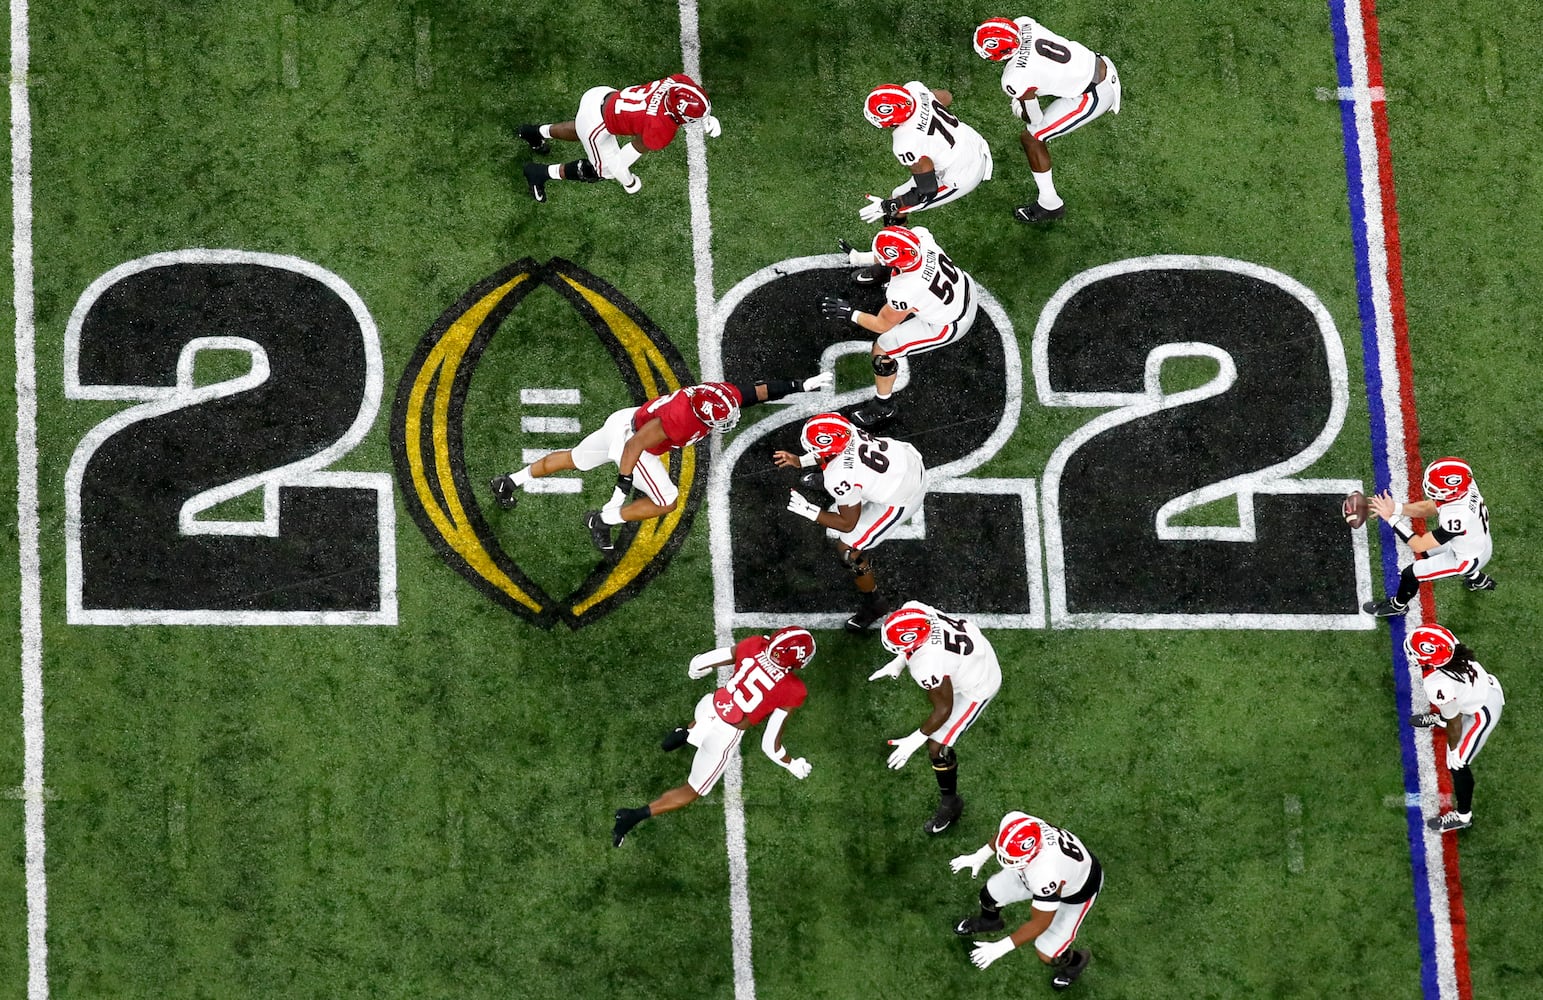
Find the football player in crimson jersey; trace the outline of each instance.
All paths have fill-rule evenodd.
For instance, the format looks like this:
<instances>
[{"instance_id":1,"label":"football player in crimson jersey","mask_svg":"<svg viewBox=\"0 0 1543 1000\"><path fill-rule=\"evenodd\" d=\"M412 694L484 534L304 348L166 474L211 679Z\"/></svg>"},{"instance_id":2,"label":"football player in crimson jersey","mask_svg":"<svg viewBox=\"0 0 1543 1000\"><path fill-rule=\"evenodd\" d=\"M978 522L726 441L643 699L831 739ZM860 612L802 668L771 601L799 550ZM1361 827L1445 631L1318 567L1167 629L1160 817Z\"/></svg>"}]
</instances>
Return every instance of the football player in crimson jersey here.
<instances>
[{"instance_id":1,"label":"football player in crimson jersey","mask_svg":"<svg viewBox=\"0 0 1543 1000\"><path fill-rule=\"evenodd\" d=\"M777 450L772 457L778 467L805 468L819 464L826 499L835 498L830 510L808 500L795 489L791 490L787 510L819 525L835 540L842 562L852 574L862 605L844 624L849 631L865 633L889 608L878 587L869 552L882 543L892 529L908 520L920 506L926 491L925 467L918 451L907 442L863 433L837 412L812 416L801 429L803 454Z\"/></svg>"},{"instance_id":2,"label":"football player in crimson jersey","mask_svg":"<svg viewBox=\"0 0 1543 1000\"><path fill-rule=\"evenodd\" d=\"M978 132L951 113L952 95L948 90L932 90L919 81L910 81L902 87L888 83L872 90L865 100L864 114L875 127L892 129L892 149L897 160L911 172L910 180L894 189L890 198L884 199L871 195L859 214L863 222L902 226L911 212L927 210L963 197L991 177L993 165L990 149ZM877 271L868 267L853 276L860 283L874 283L887 277L887 270Z\"/></svg>"},{"instance_id":3,"label":"football player in crimson jersey","mask_svg":"<svg viewBox=\"0 0 1543 1000\"><path fill-rule=\"evenodd\" d=\"M1101 862L1073 834L1025 813L1012 811L1002 818L995 840L976 851L950 860L952 872L969 869L973 879L994 854L1003 869L987 880L980 892L980 914L957 921L954 931L962 937L1005 930L1001 909L1007 905L1030 899L1033 916L1004 939L976 943L970 960L982 970L1010 951L1032 941L1040 960L1052 969L1051 987L1061 991L1071 986L1086 969L1092 957L1088 950L1069 948L1104 884Z\"/></svg>"},{"instance_id":4,"label":"football player in crimson jersey","mask_svg":"<svg viewBox=\"0 0 1543 1000\"><path fill-rule=\"evenodd\" d=\"M887 301L877 314L861 313L845 299L827 296L821 300L821 310L826 319L853 323L876 336L871 352L877 397L852 415L855 422L866 429L875 429L893 420L899 409L892 397L899 370L898 358L934 350L956 341L970 331L978 313L978 299L973 278L944 253L925 227L887 226L875 235L871 254L848 250L849 260L856 265L878 265L892 274L887 289Z\"/></svg>"},{"instance_id":5,"label":"football player in crimson jersey","mask_svg":"<svg viewBox=\"0 0 1543 1000\"><path fill-rule=\"evenodd\" d=\"M868 677L870 681L885 677L894 678L906 669L928 696L931 708L928 716L912 734L888 741L895 749L886 761L891 769L900 770L916 750L926 744L940 792L940 804L924 825L924 833L938 835L959 819L964 802L957 792L958 762L954 747L963 733L977 721L999 689L1002 676L994 649L976 625L963 619L950 617L923 602L909 601L887 616L880 629L882 644L895 657Z\"/></svg>"},{"instance_id":6,"label":"football player in crimson jersey","mask_svg":"<svg viewBox=\"0 0 1543 1000\"><path fill-rule=\"evenodd\" d=\"M630 170L644 152L665 149L683 124L700 123L706 136L715 137L721 134L721 125L711 113L710 101L704 89L684 72L620 90L600 85L585 92L574 120L554 124L517 126L517 132L536 154L549 153L549 138L581 142L587 158L561 164L527 163L523 169L533 197L539 202L546 201L545 184L557 179L597 182L603 178L618 181L629 195L641 189L641 181Z\"/></svg>"},{"instance_id":7,"label":"football player in crimson jersey","mask_svg":"<svg viewBox=\"0 0 1543 1000\"><path fill-rule=\"evenodd\" d=\"M1448 457L1431 462L1423 476L1424 501L1396 502L1389 491L1369 498L1370 513L1383 519L1399 538L1415 553L1416 559L1402 570L1397 591L1383 601L1367 602L1362 610L1379 618L1403 616L1422 582L1461 577L1469 591L1494 590L1497 582L1483 571L1493 552L1488 508L1475 483L1471 467L1460 458ZM1436 519L1433 529L1415 534L1410 518Z\"/></svg>"},{"instance_id":8,"label":"football player in crimson jersey","mask_svg":"<svg viewBox=\"0 0 1543 1000\"><path fill-rule=\"evenodd\" d=\"M1058 219L1065 214L1064 201L1055 190L1047 142L1071 132L1101 116L1105 111L1120 112L1121 82L1112 61L1075 41L1053 33L1029 17L1011 19L996 17L983 22L975 31L974 49L982 58L1005 63L1001 86L1011 101L1013 114L1027 125L1020 138L1037 190L1036 202L1015 208L1013 217L1024 223L1038 223ZM1038 104L1041 95L1055 98L1043 111Z\"/></svg>"},{"instance_id":9,"label":"football player in crimson jersey","mask_svg":"<svg viewBox=\"0 0 1543 1000\"><path fill-rule=\"evenodd\" d=\"M689 743L697 748L687 782L668 791L646 806L616 810L612 845L619 847L631 828L650 817L684 807L713 789L746 730L766 721L761 748L768 758L801 781L809 775L813 766L804 758L793 758L781 745L782 730L789 715L806 701L807 689L795 672L808 665L815 653L815 640L808 630L791 625L768 635L751 636L730 647L723 647L693 657L687 671L692 679L702 679L731 664L734 670L723 685L698 700L692 723L676 729L662 741L661 750L673 751Z\"/></svg>"},{"instance_id":10,"label":"football player in crimson jersey","mask_svg":"<svg viewBox=\"0 0 1543 1000\"><path fill-rule=\"evenodd\" d=\"M1474 659L1472 652L1447 629L1434 623L1412 628L1405 642L1405 655L1422 669L1424 696L1437 711L1411 714L1410 724L1417 727L1445 727L1446 763L1452 779L1454 810L1429 819L1427 825L1436 832L1452 832L1471 826L1475 782L1470 766L1501 718L1505 700L1500 682Z\"/></svg>"},{"instance_id":11,"label":"football player in crimson jersey","mask_svg":"<svg viewBox=\"0 0 1543 1000\"><path fill-rule=\"evenodd\" d=\"M611 526L659 517L676 509L678 490L662 460L669 451L694 445L714 431L728 430L737 423L741 407L782 398L791 393L832 387L833 375L824 373L801 380L767 379L752 383L706 383L682 388L642 404L617 411L572 449L551 452L517 471L491 478L490 488L498 504L506 510L516 507L519 493L534 480L567 470L587 471L607 462L615 463L619 472L611 498L601 510L586 511L585 521L597 550L609 557L617 553ZM641 488L643 495L627 502L635 485Z\"/></svg>"}]
</instances>

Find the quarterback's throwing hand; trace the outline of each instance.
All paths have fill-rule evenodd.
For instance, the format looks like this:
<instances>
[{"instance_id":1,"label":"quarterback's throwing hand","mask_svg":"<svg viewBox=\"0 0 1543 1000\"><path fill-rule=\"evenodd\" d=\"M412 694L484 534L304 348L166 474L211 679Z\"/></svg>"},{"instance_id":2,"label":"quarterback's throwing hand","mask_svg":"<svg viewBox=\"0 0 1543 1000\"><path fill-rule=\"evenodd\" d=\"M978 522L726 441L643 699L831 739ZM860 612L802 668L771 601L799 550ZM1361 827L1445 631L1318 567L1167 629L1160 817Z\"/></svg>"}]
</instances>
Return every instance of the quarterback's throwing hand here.
<instances>
[{"instance_id":1,"label":"quarterback's throwing hand","mask_svg":"<svg viewBox=\"0 0 1543 1000\"><path fill-rule=\"evenodd\" d=\"M786 510L812 521L816 521L821 511L819 506L809 501L801 494L795 490L790 490L790 499Z\"/></svg>"},{"instance_id":2,"label":"quarterback's throwing hand","mask_svg":"<svg viewBox=\"0 0 1543 1000\"><path fill-rule=\"evenodd\" d=\"M852 322L855 309L847 300L832 296L827 296L821 299L821 310L825 319Z\"/></svg>"},{"instance_id":3,"label":"quarterback's throwing hand","mask_svg":"<svg viewBox=\"0 0 1543 1000\"><path fill-rule=\"evenodd\" d=\"M984 970L995 961L1014 949L1014 945L1010 937L996 941L976 943L970 957L973 964L978 968Z\"/></svg>"},{"instance_id":4,"label":"quarterback's throwing hand","mask_svg":"<svg viewBox=\"0 0 1543 1000\"><path fill-rule=\"evenodd\" d=\"M898 770L904 767L910 756L914 754L928 739L928 734L918 730L901 738L887 741L890 745L896 748L888 757L887 766L891 769Z\"/></svg>"},{"instance_id":5,"label":"quarterback's throwing hand","mask_svg":"<svg viewBox=\"0 0 1543 1000\"><path fill-rule=\"evenodd\" d=\"M981 868L994 852L992 845L986 845L974 853L958 856L950 860L950 869L954 874L969 868L972 879L977 877Z\"/></svg>"}]
</instances>

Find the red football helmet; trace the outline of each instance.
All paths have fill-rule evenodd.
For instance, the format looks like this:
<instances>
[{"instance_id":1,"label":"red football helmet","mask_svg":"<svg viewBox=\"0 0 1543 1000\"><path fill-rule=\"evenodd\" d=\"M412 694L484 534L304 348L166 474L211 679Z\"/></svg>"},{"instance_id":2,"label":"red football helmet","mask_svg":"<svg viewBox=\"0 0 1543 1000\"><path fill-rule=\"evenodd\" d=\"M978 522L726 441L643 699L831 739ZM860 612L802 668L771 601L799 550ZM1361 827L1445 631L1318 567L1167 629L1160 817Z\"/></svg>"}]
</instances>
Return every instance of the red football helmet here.
<instances>
[{"instance_id":1,"label":"red football helmet","mask_svg":"<svg viewBox=\"0 0 1543 1000\"><path fill-rule=\"evenodd\" d=\"M814 638L808 630L797 626L787 626L775 632L770 636L768 644L761 654L769 663L784 670L797 670L807 665L815 655L816 647Z\"/></svg>"},{"instance_id":2,"label":"red football helmet","mask_svg":"<svg viewBox=\"0 0 1543 1000\"><path fill-rule=\"evenodd\" d=\"M685 388L691 408L698 418L713 431L727 431L736 425L740 416L740 407L726 383L706 383Z\"/></svg>"},{"instance_id":3,"label":"red football helmet","mask_svg":"<svg viewBox=\"0 0 1543 1000\"><path fill-rule=\"evenodd\" d=\"M1039 819L1020 812L1012 812L1003 818L995 842L995 848L998 860L1004 868L1020 868L1028 865L1039 854L1043 841L1043 833Z\"/></svg>"},{"instance_id":4,"label":"red football helmet","mask_svg":"<svg viewBox=\"0 0 1543 1000\"><path fill-rule=\"evenodd\" d=\"M1404 646L1406 657L1418 663L1426 672L1444 667L1451 662L1456 653L1458 641L1452 632L1439 624L1429 623L1412 629L1406 639Z\"/></svg>"},{"instance_id":5,"label":"red football helmet","mask_svg":"<svg viewBox=\"0 0 1543 1000\"><path fill-rule=\"evenodd\" d=\"M878 128L895 127L910 119L916 110L916 102L910 93L902 87L890 84L878 86L868 94L865 102L864 113L871 124Z\"/></svg>"},{"instance_id":6,"label":"red football helmet","mask_svg":"<svg viewBox=\"0 0 1543 1000\"><path fill-rule=\"evenodd\" d=\"M678 124L684 124L701 120L710 114L710 101L704 89L694 82L687 83L671 79L663 105L666 115Z\"/></svg>"},{"instance_id":7,"label":"red football helmet","mask_svg":"<svg viewBox=\"0 0 1543 1000\"><path fill-rule=\"evenodd\" d=\"M924 253L921 240L912 230L902 226L886 226L875 235L872 248L877 263L888 267L895 273L909 272L919 268L923 265Z\"/></svg>"},{"instance_id":8,"label":"red football helmet","mask_svg":"<svg viewBox=\"0 0 1543 1000\"><path fill-rule=\"evenodd\" d=\"M837 413L822 413L809 418L802 427L801 438L804 449L815 454L823 461L827 461L842 453L854 437L855 429L846 418Z\"/></svg>"},{"instance_id":9,"label":"red football helmet","mask_svg":"<svg viewBox=\"0 0 1543 1000\"><path fill-rule=\"evenodd\" d=\"M909 654L925 644L932 633L933 623L929 614L915 603L907 603L886 617L881 627L881 641L886 650L893 654Z\"/></svg>"},{"instance_id":10,"label":"red football helmet","mask_svg":"<svg viewBox=\"0 0 1543 1000\"><path fill-rule=\"evenodd\" d=\"M1431 501L1442 503L1459 498L1466 494L1473 484L1473 473L1471 467L1464 461L1455 457L1445 457L1432 462L1425 471L1423 485L1425 496Z\"/></svg>"},{"instance_id":11,"label":"red football helmet","mask_svg":"<svg viewBox=\"0 0 1543 1000\"><path fill-rule=\"evenodd\" d=\"M983 58L993 61L1001 61L1010 57L1020 45L1021 35L1017 24L1012 19L997 17L986 20L976 28L973 41L975 51Z\"/></svg>"}]
</instances>

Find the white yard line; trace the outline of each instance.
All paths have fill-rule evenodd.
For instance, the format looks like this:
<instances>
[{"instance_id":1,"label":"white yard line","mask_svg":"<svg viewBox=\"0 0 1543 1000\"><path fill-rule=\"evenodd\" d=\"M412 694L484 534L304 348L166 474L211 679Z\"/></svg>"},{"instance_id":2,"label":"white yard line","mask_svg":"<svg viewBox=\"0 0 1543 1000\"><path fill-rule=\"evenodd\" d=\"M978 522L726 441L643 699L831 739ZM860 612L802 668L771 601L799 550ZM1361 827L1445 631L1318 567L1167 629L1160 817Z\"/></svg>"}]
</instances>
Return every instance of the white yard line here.
<instances>
[{"instance_id":1,"label":"white yard line","mask_svg":"<svg viewBox=\"0 0 1543 1000\"><path fill-rule=\"evenodd\" d=\"M27 0L12 0L10 6L11 72L10 76L14 295L17 421L16 425L21 654L24 769L21 791L24 803L28 973L28 1000L44 1000L48 995L47 962L47 898L44 812L45 808L42 664L42 624L40 589L36 360L33 272L30 108L28 92L29 52Z\"/></svg>"},{"instance_id":2,"label":"white yard line","mask_svg":"<svg viewBox=\"0 0 1543 1000\"><path fill-rule=\"evenodd\" d=\"M708 195L708 175L705 140L700 127L683 129L687 148L689 201L693 242L695 303L698 328L698 366L701 379L712 382L723 378L720 340L717 322L711 246L712 234ZM735 1000L754 1000L756 994L752 958L752 936L743 796L742 757L737 754L731 758L722 779L729 881ZM706 87L702 74L697 0L679 0L683 72ZM714 646L732 645L732 607L723 614L724 602L714 597ZM710 530L710 546L715 563L728 557L728 537Z\"/></svg>"}]
</instances>

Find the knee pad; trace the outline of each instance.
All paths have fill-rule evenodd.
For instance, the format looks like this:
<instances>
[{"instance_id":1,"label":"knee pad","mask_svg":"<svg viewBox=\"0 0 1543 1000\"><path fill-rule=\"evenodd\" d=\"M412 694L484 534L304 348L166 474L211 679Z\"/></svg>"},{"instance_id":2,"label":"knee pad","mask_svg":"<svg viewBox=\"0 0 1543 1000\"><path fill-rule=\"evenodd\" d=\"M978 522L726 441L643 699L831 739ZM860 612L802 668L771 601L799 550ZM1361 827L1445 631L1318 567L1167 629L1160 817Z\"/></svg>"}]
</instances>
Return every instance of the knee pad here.
<instances>
[{"instance_id":1,"label":"knee pad","mask_svg":"<svg viewBox=\"0 0 1543 1000\"><path fill-rule=\"evenodd\" d=\"M842 554L842 560L847 569L855 576L865 576L871 572L871 563L866 553L859 550L848 548Z\"/></svg>"},{"instance_id":2,"label":"knee pad","mask_svg":"<svg viewBox=\"0 0 1543 1000\"><path fill-rule=\"evenodd\" d=\"M884 353L872 356L872 367L875 374L885 378L898 374L898 363L894 358Z\"/></svg>"},{"instance_id":3,"label":"knee pad","mask_svg":"<svg viewBox=\"0 0 1543 1000\"><path fill-rule=\"evenodd\" d=\"M943 747L939 753L935 756L931 756L931 760L935 769L942 770L946 770L951 769L957 766L957 756L953 747Z\"/></svg>"},{"instance_id":4,"label":"knee pad","mask_svg":"<svg viewBox=\"0 0 1543 1000\"><path fill-rule=\"evenodd\" d=\"M590 161L586 159L580 159L565 165L564 173L567 178L588 183L598 182L601 178L598 172Z\"/></svg>"}]
</instances>

